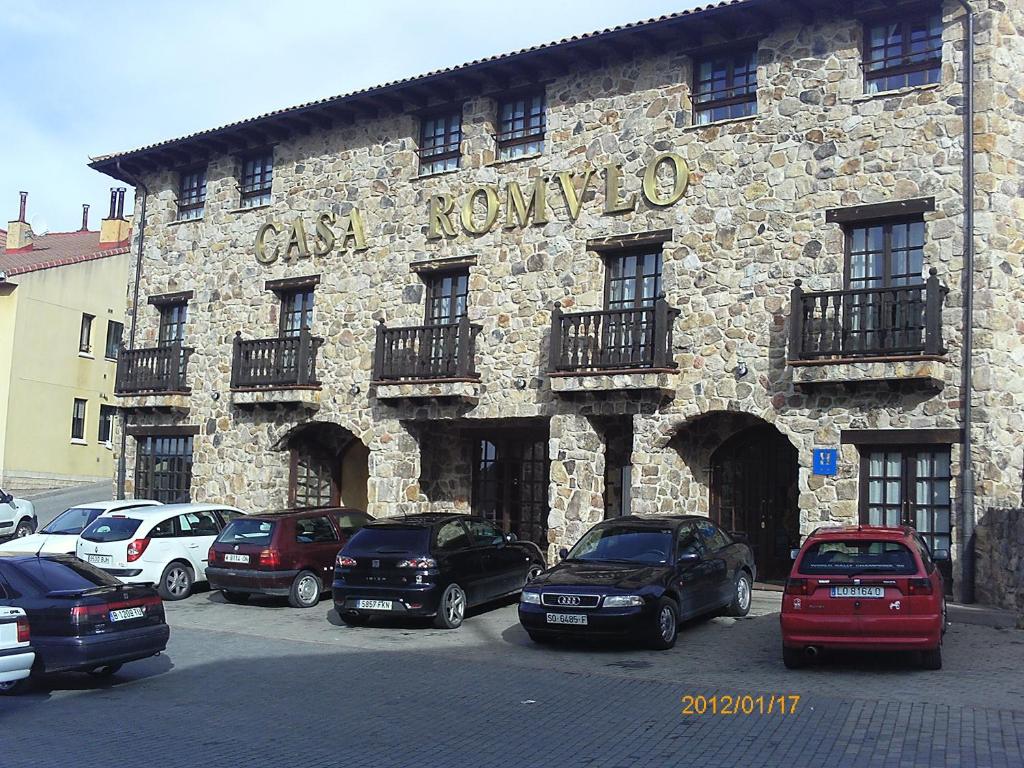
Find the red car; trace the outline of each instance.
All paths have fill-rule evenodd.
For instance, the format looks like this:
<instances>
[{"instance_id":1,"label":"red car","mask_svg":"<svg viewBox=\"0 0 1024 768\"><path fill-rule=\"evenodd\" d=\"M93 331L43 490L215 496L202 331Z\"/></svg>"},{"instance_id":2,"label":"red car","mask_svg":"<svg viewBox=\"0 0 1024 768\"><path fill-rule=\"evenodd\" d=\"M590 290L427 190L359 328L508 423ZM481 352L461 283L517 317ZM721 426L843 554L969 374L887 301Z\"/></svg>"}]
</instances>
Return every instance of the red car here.
<instances>
[{"instance_id":1,"label":"red car","mask_svg":"<svg viewBox=\"0 0 1024 768\"><path fill-rule=\"evenodd\" d=\"M785 590L781 614L784 664L789 668L799 667L825 649L922 652L922 666L928 669L941 669L941 646L946 617L943 579L934 562L948 559L948 551L930 552L922 537L911 527L890 528L866 526L815 529L798 551Z\"/></svg>"},{"instance_id":2,"label":"red car","mask_svg":"<svg viewBox=\"0 0 1024 768\"><path fill-rule=\"evenodd\" d=\"M323 591L330 590L336 556L352 535L373 518L361 510L342 508L290 510L266 515L249 515L233 519L219 535L209 550L206 574L211 590L221 590L230 603L246 603L252 594L287 596L292 607L308 608L316 605Z\"/></svg>"}]
</instances>

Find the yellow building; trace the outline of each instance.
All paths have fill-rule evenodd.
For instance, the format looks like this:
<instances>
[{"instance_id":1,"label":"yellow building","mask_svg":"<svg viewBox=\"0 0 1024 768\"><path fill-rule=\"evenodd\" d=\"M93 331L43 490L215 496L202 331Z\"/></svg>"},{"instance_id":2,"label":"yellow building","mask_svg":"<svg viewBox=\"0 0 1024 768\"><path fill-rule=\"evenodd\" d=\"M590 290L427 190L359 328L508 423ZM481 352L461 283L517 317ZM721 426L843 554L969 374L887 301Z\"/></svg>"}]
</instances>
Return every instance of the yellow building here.
<instances>
[{"instance_id":1,"label":"yellow building","mask_svg":"<svg viewBox=\"0 0 1024 768\"><path fill-rule=\"evenodd\" d=\"M116 410L113 394L117 356L123 331L129 266L130 223L123 216L124 190L112 190L110 215L96 232L88 230L88 206L83 206L83 227L77 232L34 234L26 218L26 193L22 193L18 218L0 232L0 483L4 488L25 489L55 487L112 478L114 468L112 440Z\"/></svg>"}]
</instances>

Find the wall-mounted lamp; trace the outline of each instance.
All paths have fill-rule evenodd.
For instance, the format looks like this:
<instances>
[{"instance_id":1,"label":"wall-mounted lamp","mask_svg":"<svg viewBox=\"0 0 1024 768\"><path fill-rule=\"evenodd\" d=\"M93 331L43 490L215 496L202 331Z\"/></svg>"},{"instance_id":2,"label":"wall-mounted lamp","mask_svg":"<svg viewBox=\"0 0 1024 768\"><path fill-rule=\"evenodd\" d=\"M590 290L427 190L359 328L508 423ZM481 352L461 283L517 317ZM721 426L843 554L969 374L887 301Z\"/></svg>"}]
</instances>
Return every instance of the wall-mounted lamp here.
<instances>
[{"instance_id":1,"label":"wall-mounted lamp","mask_svg":"<svg viewBox=\"0 0 1024 768\"><path fill-rule=\"evenodd\" d=\"M520 390L524 390L527 385L526 379L522 377L517 377L514 382L515 387Z\"/></svg>"},{"instance_id":2,"label":"wall-mounted lamp","mask_svg":"<svg viewBox=\"0 0 1024 768\"><path fill-rule=\"evenodd\" d=\"M220 393L218 392L213 392L211 395L212 400L217 401L220 399Z\"/></svg>"},{"instance_id":3,"label":"wall-mounted lamp","mask_svg":"<svg viewBox=\"0 0 1024 768\"><path fill-rule=\"evenodd\" d=\"M357 384L353 384L350 388L349 393L354 396L357 395L361 392L361 387Z\"/></svg>"},{"instance_id":4,"label":"wall-mounted lamp","mask_svg":"<svg viewBox=\"0 0 1024 768\"><path fill-rule=\"evenodd\" d=\"M744 377L748 372L747 364L743 361L739 361L734 369L736 377L740 378Z\"/></svg>"}]
</instances>

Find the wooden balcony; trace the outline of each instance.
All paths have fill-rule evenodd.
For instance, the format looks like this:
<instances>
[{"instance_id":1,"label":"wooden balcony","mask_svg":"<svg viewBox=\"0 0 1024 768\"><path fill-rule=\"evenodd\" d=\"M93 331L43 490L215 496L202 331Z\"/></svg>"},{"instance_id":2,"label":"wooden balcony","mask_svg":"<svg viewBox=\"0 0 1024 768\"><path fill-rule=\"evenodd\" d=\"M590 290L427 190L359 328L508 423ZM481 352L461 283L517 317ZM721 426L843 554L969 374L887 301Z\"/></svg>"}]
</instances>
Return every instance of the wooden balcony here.
<instances>
[{"instance_id":1,"label":"wooden balcony","mask_svg":"<svg viewBox=\"0 0 1024 768\"><path fill-rule=\"evenodd\" d=\"M943 301L948 289L941 285L933 267L927 280L915 285L816 292L804 292L798 279L792 292L789 361L794 370L794 383L803 386L818 384L910 380L921 380L926 384L943 386L946 349L942 337Z\"/></svg>"},{"instance_id":2,"label":"wooden balcony","mask_svg":"<svg viewBox=\"0 0 1024 768\"><path fill-rule=\"evenodd\" d=\"M457 323L387 328L383 320L377 325L373 382L377 399L428 398L475 400L479 398L479 377L475 368L475 340L482 327L469 322L464 315Z\"/></svg>"},{"instance_id":3,"label":"wooden balcony","mask_svg":"<svg viewBox=\"0 0 1024 768\"><path fill-rule=\"evenodd\" d=\"M669 306L663 297L658 297L653 307L633 309L564 313L557 301L553 309L549 359L552 390L563 393L651 389L674 393L673 375L677 366L672 356L673 322L680 312Z\"/></svg>"},{"instance_id":4,"label":"wooden balcony","mask_svg":"<svg viewBox=\"0 0 1024 768\"><path fill-rule=\"evenodd\" d=\"M242 339L240 330L234 337L231 378L232 403L242 406L296 404L311 408L319 408L320 386L316 369L317 353L324 340L312 336L304 329L298 335L265 339Z\"/></svg>"},{"instance_id":5,"label":"wooden balcony","mask_svg":"<svg viewBox=\"0 0 1024 768\"><path fill-rule=\"evenodd\" d=\"M124 349L119 353L115 382L115 394L119 399L119 405L124 408L187 411L190 389L187 384L188 363L194 349L176 343L149 348Z\"/></svg>"}]
</instances>

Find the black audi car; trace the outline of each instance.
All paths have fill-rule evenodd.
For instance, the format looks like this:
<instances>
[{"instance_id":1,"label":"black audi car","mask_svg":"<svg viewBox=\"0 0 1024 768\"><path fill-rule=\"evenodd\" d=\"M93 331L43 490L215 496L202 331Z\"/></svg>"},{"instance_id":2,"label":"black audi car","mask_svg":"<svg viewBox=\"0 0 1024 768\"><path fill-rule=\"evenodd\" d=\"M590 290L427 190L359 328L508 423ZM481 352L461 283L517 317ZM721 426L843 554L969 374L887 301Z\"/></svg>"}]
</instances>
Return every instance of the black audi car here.
<instances>
[{"instance_id":1,"label":"black audi car","mask_svg":"<svg viewBox=\"0 0 1024 768\"><path fill-rule=\"evenodd\" d=\"M80 671L102 676L113 675L127 662L157 655L166 648L169 637L162 601L154 589L145 585L124 584L104 571L69 555L37 555L0 553L0 605L23 608L29 619L32 643L36 655L32 676L57 672Z\"/></svg>"},{"instance_id":2,"label":"black audi car","mask_svg":"<svg viewBox=\"0 0 1024 768\"><path fill-rule=\"evenodd\" d=\"M676 643L678 622L698 615L723 611L738 617L749 612L752 586L756 572L751 548L727 534L703 516L625 516L594 525L570 551L561 550L562 562L536 578L523 590L519 607L520 622L534 641L543 642L560 636L619 637L643 641L658 649L669 649Z\"/></svg>"},{"instance_id":3,"label":"black audi car","mask_svg":"<svg viewBox=\"0 0 1024 768\"><path fill-rule=\"evenodd\" d=\"M528 541L518 541L513 534L504 532L485 519L461 514L419 514L370 522L353 535L337 557L332 592L336 610L344 622L353 625L365 623L370 617L392 615L434 617L436 627L452 629L461 625L467 608L520 592L526 582L545 569L544 557L537 545Z\"/></svg>"}]
</instances>

